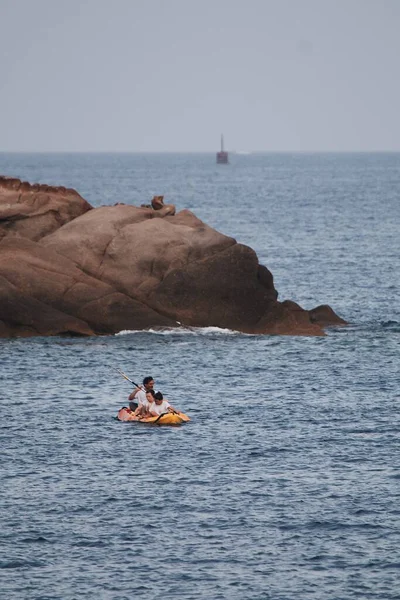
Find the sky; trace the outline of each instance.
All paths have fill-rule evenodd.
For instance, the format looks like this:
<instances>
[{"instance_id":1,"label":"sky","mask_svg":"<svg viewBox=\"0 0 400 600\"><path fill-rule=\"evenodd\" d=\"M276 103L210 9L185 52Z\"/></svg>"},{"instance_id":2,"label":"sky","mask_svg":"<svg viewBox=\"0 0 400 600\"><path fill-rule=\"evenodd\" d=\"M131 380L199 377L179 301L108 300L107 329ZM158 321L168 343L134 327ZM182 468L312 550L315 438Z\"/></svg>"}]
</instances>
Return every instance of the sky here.
<instances>
[{"instance_id":1,"label":"sky","mask_svg":"<svg viewBox=\"0 0 400 600\"><path fill-rule=\"evenodd\" d=\"M215 152L224 133L226 150L287 152L344 151L400 151L400 0L67 0L0 0L0 151Z\"/></svg>"}]
</instances>

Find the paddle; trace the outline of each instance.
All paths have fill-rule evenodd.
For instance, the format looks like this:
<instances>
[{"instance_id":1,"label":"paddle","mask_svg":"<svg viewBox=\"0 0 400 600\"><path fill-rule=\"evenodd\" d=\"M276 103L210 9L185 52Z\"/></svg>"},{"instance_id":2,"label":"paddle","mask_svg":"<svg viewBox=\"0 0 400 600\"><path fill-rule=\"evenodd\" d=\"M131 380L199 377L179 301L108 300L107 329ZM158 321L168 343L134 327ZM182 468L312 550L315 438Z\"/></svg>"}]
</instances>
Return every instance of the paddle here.
<instances>
[{"instance_id":1,"label":"paddle","mask_svg":"<svg viewBox=\"0 0 400 600\"><path fill-rule=\"evenodd\" d=\"M128 381L134 386L137 388L143 389L140 386L128 377L123 371L118 368L115 368L114 366L114 368L124 379ZM135 403L136 405L137 407L137 403Z\"/></svg>"},{"instance_id":2,"label":"paddle","mask_svg":"<svg viewBox=\"0 0 400 600\"><path fill-rule=\"evenodd\" d=\"M170 413L166 412L163 412L165 413L161 413L155 421L153 421L153 424L157 424L161 417Z\"/></svg>"},{"instance_id":3,"label":"paddle","mask_svg":"<svg viewBox=\"0 0 400 600\"><path fill-rule=\"evenodd\" d=\"M136 383L132 380L123 372L120 369L116 368L114 369L125 379L134 385L135 387L140 388L142 387Z\"/></svg>"},{"instance_id":4,"label":"paddle","mask_svg":"<svg viewBox=\"0 0 400 600\"><path fill-rule=\"evenodd\" d=\"M190 421L190 418L188 416L181 412L174 410L170 407L170 411L172 414L176 414L182 421L186 422ZM165 414L169 414L167 413L162 413Z\"/></svg>"},{"instance_id":5,"label":"paddle","mask_svg":"<svg viewBox=\"0 0 400 600\"><path fill-rule=\"evenodd\" d=\"M189 422L190 421L190 417L189 417L185 414L181 412L176 411L172 411L174 415L175 414L178 415L181 420L185 422Z\"/></svg>"}]
</instances>

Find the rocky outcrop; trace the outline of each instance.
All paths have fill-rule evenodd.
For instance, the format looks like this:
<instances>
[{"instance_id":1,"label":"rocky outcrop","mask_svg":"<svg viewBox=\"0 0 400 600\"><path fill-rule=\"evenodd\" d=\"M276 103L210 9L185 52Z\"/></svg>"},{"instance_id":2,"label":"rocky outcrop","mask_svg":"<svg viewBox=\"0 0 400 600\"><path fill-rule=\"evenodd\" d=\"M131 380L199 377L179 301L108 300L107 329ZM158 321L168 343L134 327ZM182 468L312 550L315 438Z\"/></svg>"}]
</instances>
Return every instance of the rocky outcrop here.
<instances>
[{"instance_id":1,"label":"rocky outcrop","mask_svg":"<svg viewBox=\"0 0 400 600\"><path fill-rule=\"evenodd\" d=\"M340 318L333 310L330 306L326 305L321 305L307 312L309 312L311 323L315 323L323 327L338 325L347 325L346 321Z\"/></svg>"},{"instance_id":2,"label":"rocky outcrop","mask_svg":"<svg viewBox=\"0 0 400 600\"><path fill-rule=\"evenodd\" d=\"M31 184L18 179L0 176L0 239L6 236L20 236L36 241L58 229L71 220L83 214L93 207L86 201L74 190L63 187L55 187L42 184Z\"/></svg>"},{"instance_id":3,"label":"rocky outcrop","mask_svg":"<svg viewBox=\"0 0 400 600\"><path fill-rule=\"evenodd\" d=\"M75 191L57 187L33 186L15 179L0 178L0 336L69 334L75 336L113 333L125 329L143 329L154 327L195 326L218 326L250 333L305 335L323 335L323 326L344 323L328 306L308 312L293 302L278 302L272 275L268 269L260 264L254 251L209 227L188 210L176 213L174 205L164 205L161 197L156 197L150 206L135 207L125 204L93 208Z\"/></svg>"}]
</instances>

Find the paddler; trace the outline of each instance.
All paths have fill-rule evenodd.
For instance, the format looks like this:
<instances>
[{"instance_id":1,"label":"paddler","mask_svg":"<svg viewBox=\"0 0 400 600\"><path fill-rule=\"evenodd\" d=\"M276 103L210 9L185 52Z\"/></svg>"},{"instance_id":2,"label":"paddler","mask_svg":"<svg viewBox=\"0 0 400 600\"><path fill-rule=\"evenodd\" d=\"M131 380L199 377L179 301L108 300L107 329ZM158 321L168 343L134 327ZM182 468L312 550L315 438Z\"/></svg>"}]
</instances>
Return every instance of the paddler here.
<instances>
[{"instance_id":1,"label":"paddler","mask_svg":"<svg viewBox=\"0 0 400 600\"><path fill-rule=\"evenodd\" d=\"M155 406L152 407L152 411L158 416L159 416L164 413L171 412L177 412L171 404L165 399L164 400L163 394L159 391L157 392L156 392L154 396L154 400Z\"/></svg>"},{"instance_id":2,"label":"paddler","mask_svg":"<svg viewBox=\"0 0 400 600\"><path fill-rule=\"evenodd\" d=\"M146 403L146 392L154 389L154 385L155 383L153 377L148 376L143 379L143 388L138 387L133 390L128 399L129 401L129 407L131 411L135 411L140 405Z\"/></svg>"},{"instance_id":3,"label":"paddler","mask_svg":"<svg viewBox=\"0 0 400 600\"><path fill-rule=\"evenodd\" d=\"M138 406L134 413L134 415L140 419L150 417L154 417L159 415L154 411L155 405L155 394L154 390L150 390L145 394L146 398L144 402Z\"/></svg>"}]
</instances>

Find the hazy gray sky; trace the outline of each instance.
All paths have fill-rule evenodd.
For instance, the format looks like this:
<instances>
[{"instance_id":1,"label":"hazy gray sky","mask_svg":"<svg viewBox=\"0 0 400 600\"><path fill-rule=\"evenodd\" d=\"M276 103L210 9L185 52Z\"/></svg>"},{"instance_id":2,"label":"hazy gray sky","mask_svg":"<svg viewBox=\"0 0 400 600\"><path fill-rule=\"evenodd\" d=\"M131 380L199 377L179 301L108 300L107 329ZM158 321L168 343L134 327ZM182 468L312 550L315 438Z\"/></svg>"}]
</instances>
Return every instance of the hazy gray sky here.
<instances>
[{"instance_id":1,"label":"hazy gray sky","mask_svg":"<svg viewBox=\"0 0 400 600\"><path fill-rule=\"evenodd\" d=\"M400 150L400 0L67 0L0 0L0 151L217 151L220 133L224 132L227 149L262 151L367 150Z\"/></svg>"}]
</instances>

